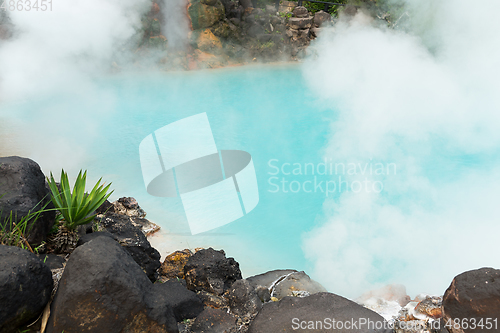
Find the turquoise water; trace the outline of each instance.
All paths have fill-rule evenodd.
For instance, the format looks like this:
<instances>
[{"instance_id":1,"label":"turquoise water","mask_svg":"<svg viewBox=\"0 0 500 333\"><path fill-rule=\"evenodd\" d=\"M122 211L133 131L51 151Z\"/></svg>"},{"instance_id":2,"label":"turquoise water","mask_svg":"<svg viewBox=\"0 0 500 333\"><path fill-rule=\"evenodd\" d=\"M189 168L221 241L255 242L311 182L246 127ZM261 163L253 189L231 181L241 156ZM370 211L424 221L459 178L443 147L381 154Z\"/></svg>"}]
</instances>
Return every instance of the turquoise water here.
<instances>
[{"instance_id":1,"label":"turquoise water","mask_svg":"<svg viewBox=\"0 0 500 333\"><path fill-rule=\"evenodd\" d=\"M212 247L223 250L238 261L245 277L281 267L304 270L335 292L348 295L348 290L336 290L334 273L350 280L349 258L357 258L356 253L365 251L371 271L351 273L354 278L366 279L366 285L393 283L413 284L413 291L442 293L453 276L477 265L496 265L491 259L460 246L449 247L442 239L466 242L475 222L475 203L488 212L478 216L489 231L498 230L496 215L490 214L489 195L500 179L495 172L499 154L469 154L451 149L437 138L423 142L400 142L401 154L393 155L397 160L377 161L368 156L360 161L354 153L352 161L360 163L354 176L342 170L324 175L320 166L327 155L328 168L338 162L349 170L348 160L337 160L335 154L326 151L332 135L331 124L337 121L338 113L334 105L325 105L317 101L322 92L312 92L305 83L301 66L287 65L238 68L185 73L127 74L110 76L64 92L3 104L3 130L11 129L9 136L16 138L19 152L38 161L46 173L64 168L74 177L80 168L87 169L93 182L102 176L115 190L112 199L133 195L148 214L148 218L162 227L162 232L150 239L163 255L180 248ZM150 133L172 122L203 112L207 114L218 150L237 149L252 154L257 176L260 201L253 211L232 223L203 234L192 236L179 199L153 197L147 193L143 182L139 157L139 144ZM363 211L363 194L350 201L340 201L341 183L366 178L371 181L370 190L377 190L376 181L384 181L384 190L379 195L376 209ZM335 216L342 218L348 234L338 239L336 229L320 228ZM423 185L407 185L410 172L406 169L409 160L421 169L416 173ZM330 179L338 180L335 191L326 195L324 182ZM324 243L312 244L303 241L310 230L316 230L316 239ZM485 240L492 238L488 249L495 252L494 231L483 236ZM462 257L447 266L442 259L457 256L463 250ZM408 249L421 248L423 252L434 247L430 254L422 256ZM458 199L445 197L464 190L466 195ZM443 272L440 279L427 274L430 270ZM307 252L304 244L318 247L315 252ZM323 259L306 257L307 253L320 254ZM314 191L314 178L323 184ZM488 243L476 239L471 247ZM377 162L383 166L380 174L376 174ZM469 189L471 210L464 210L468 201ZM478 175L478 179L466 180L470 174ZM456 212L461 220L457 222L454 205L461 208ZM328 270L343 261L338 269ZM398 171L390 170L392 162ZM426 289L431 284L435 289Z\"/></svg>"},{"instance_id":2,"label":"turquoise water","mask_svg":"<svg viewBox=\"0 0 500 333\"><path fill-rule=\"evenodd\" d=\"M162 226L163 234L152 240L163 253L182 247L212 246L223 249L241 263L241 267L246 275L258 273L277 268L293 268L306 271L308 267L301 248L302 233L313 228L320 213L324 197L323 193L270 193L268 161L308 163L322 161L322 148L328 129L328 122L315 105L311 93L304 83L299 66L266 67L228 69L206 72L128 75L121 75L99 80L96 88L66 95L43 96L35 102L30 100L9 105L6 113L15 114L21 125L38 123L53 127L50 133L41 134L56 139L48 141L47 150L58 150L50 144L62 140L71 144L66 154L73 155L77 163L68 163L73 158L57 156L61 163L42 163L48 160L32 153L33 158L39 161L45 171L59 172L58 165L75 174L79 168L88 169L90 178L102 176L105 181L111 181L115 190L113 197L133 196L148 213L148 218ZM249 152L254 162L258 181L260 202L252 212L237 221L202 235L191 236L179 200L172 198L157 198L147 194L142 178L139 156L139 143L153 131L172 122L202 112L207 114L218 149L237 149ZM31 145L37 136L24 133L24 145Z\"/></svg>"}]
</instances>

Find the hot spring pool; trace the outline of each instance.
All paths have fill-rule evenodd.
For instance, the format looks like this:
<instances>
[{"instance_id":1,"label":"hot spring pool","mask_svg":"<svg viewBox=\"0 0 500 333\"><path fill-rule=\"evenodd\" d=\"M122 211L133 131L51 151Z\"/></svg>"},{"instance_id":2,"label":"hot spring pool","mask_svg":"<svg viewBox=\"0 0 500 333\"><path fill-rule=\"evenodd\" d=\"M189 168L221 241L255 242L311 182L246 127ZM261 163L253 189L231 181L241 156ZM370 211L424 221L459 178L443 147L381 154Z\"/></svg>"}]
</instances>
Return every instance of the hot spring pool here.
<instances>
[{"instance_id":1,"label":"hot spring pool","mask_svg":"<svg viewBox=\"0 0 500 333\"><path fill-rule=\"evenodd\" d=\"M467 222L475 218L469 210L465 220L461 210L449 209L463 200L454 198L467 185L466 190L475 193L488 192L498 181L498 173L492 171L497 158L450 151L436 138L431 147L424 142L405 146L405 154L386 157L337 155L331 149L332 124L339 120L335 105L326 105L318 100L321 92L313 92L305 82L300 65L241 67L240 68L184 73L116 75L82 85L79 88L3 104L3 152L16 152L37 160L47 175L51 170L57 175L63 167L74 177L80 168L87 169L92 182L102 176L116 190L111 199L133 195L148 214L147 218L161 226L163 231L150 239L163 255L177 249L203 247L222 249L239 262L245 277L281 267L304 270L332 291L352 297L374 286L390 283L405 283L410 293L424 292L441 294L458 271L480 265L500 265L499 259L483 258L472 247L446 247L447 240L476 246L468 240L467 233L475 227ZM158 198L147 194L142 177L138 145L150 133L172 122L206 112L218 148L244 150L252 155L259 189L259 203L253 211L232 223L199 235L191 235L180 201L176 198ZM480 209L491 202L471 196L470 203ZM493 233L484 233L481 243L495 242ZM481 174L489 174L489 183L480 185ZM493 222L488 215L482 228L490 228ZM464 230L459 235L454 233L455 227ZM421 185L409 184L410 178ZM450 202L441 200L447 194ZM420 161L416 171L414 160Z\"/></svg>"}]
</instances>

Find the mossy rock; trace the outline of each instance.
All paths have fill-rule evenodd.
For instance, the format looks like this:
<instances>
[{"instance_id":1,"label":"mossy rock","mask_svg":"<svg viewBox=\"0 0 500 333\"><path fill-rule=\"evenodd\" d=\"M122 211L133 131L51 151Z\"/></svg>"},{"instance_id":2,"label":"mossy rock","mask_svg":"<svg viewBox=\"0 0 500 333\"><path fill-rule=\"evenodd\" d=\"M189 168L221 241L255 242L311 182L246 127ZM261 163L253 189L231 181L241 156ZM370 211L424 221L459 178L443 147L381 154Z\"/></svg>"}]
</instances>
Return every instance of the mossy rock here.
<instances>
[{"instance_id":1,"label":"mossy rock","mask_svg":"<svg viewBox=\"0 0 500 333\"><path fill-rule=\"evenodd\" d=\"M220 0L216 0L214 5L207 5L206 3L202 3L201 1L206 2L205 0L190 0L190 3L188 7L188 14L191 20L193 30L204 29L212 26L220 20L224 19L225 15L225 10L223 5ZM210 3L214 3L211 0Z\"/></svg>"}]
</instances>

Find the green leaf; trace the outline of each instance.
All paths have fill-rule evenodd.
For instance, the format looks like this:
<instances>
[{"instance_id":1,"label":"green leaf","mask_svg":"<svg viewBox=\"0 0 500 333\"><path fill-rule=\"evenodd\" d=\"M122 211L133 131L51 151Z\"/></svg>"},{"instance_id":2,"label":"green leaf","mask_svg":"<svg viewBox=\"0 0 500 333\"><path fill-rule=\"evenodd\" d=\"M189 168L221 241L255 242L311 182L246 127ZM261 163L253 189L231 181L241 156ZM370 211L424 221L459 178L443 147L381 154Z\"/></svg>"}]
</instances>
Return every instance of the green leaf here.
<instances>
[{"instance_id":1,"label":"green leaf","mask_svg":"<svg viewBox=\"0 0 500 333\"><path fill-rule=\"evenodd\" d=\"M74 230L79 225L88 223L94 219L96 215L88 216L93 212L114 192L107 193L111 185L110 183L107 186L101 185L102 178L97 182L89 193L85 193L87 171L84 172L80 171L77 177L72 192L71 190L67 173L62 170L59 190L53 177L52 173L50 174L49 185L51 192L51 200L64 218L63 224L70 230Z\"/></svg>"}]
</instances>

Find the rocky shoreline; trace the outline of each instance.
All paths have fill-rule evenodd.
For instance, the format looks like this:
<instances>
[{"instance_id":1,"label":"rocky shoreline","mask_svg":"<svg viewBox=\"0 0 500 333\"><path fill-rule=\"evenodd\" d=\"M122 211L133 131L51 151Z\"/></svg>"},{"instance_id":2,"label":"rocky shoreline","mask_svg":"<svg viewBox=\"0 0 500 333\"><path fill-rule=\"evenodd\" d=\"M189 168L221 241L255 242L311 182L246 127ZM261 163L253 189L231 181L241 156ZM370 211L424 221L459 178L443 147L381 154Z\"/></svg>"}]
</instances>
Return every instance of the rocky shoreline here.
<instances>
[{"instance_id":1,"label":"rocky shoreline","mask_svg":"<svg viewBox=\"0 0 500 333\"><path fill-rule=\"evenodd\" d=\"M131 332L234 333L238 332L263 333L305 331L324 332L476 332L471 327L473 317L477 329L480 318L484 332L498 332L498 319L500 312L500 270L484 268L459 274L441 297L421 295L411 300L403 286L390 286L368 293L353 301L329 292L305 273L294 270L274 270L243 279L237 260L226 256L224 250L204 249L182 249L167 255L162 263L158 251L151 246L147 238L160 228L145 218L146 213L133 198L123 197L112 203L106 202L98 208L94 222L79 228L79 237L76 248L64 253L57 253L50 245L49 231L54 223L54 214L46 214L35 222L27 236L36 253L14 246L0 245L0 333L29 332ZM8 193L0 199L3 223L7 208L18 213L18 217L30 210L48 194L44 176L35 161L18 157L2 157L0 161L0 193ZM356 323L354 327L339 327L340 323L352 325Z\"/></svg>"}]
</instances>

